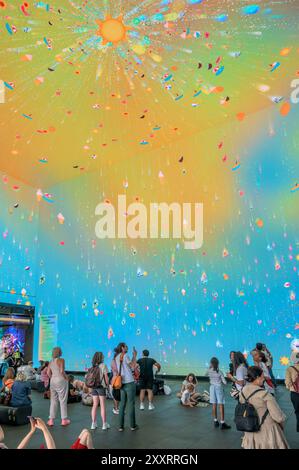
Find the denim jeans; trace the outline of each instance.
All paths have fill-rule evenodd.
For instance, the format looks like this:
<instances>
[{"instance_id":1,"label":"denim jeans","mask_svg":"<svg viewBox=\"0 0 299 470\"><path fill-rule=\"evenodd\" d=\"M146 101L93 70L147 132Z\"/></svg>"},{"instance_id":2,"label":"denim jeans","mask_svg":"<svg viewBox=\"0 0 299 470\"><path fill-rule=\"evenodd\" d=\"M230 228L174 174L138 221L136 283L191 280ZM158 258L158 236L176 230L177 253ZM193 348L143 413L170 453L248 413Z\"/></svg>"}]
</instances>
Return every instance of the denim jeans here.
<instances>
[{"instance_id":1,"label":"denim jeans","mask_svg":"<svg viewBox=\"0 0 299 470\"><path fill-rule=\"evenodd\" d=\"M130 427L133 428L136 426L135 411L136 384L132 382L123 385L120 391L121 393L121 398L119 412L120 423L120 427L124 427L124 420L126 407L128 408L127 412L129 417L130 423Z\"/></svg>"}]
</instances>

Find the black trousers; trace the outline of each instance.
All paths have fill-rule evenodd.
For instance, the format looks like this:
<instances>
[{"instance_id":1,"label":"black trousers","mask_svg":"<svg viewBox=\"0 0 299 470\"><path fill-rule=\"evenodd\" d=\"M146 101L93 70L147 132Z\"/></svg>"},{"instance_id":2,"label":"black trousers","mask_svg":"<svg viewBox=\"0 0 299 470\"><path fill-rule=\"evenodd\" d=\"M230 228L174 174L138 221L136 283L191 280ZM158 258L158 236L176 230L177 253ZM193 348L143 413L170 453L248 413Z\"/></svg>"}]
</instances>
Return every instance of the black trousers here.
<instances>
[{"instance_id":1,"label":"black trousers","mask_svg":"<svg viewBox=\"0 0 299 470\"><path fill-rule=\"evenodd\" d=\"M291 399L294 409L296 417L297 423L297 432L299 432L299 393L298 393L291 391Z\"/></svg>"}]
</instances>

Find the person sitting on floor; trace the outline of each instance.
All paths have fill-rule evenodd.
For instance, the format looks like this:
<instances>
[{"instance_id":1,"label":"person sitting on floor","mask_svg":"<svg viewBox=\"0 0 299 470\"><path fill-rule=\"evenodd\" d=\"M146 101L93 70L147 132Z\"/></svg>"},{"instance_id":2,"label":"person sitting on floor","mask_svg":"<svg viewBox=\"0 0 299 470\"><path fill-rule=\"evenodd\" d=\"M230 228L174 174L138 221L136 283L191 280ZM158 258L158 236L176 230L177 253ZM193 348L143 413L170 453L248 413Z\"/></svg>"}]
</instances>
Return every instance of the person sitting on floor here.
<instances>
[{"instance_id":1,"label":"person sitting on floor","mask_svg":"<svg viewBox=\"0 0 299 470\"><path fill-rule=\"evenodd\" d=\"M44 368L45 362L46 361L40 360L39 359L39 364L40 364L36 371L38 375L40 375L43 368Z\"/></svg>"},{"instance_id":2,"label":"person sitting on floor","mask_svg":"<svg viewBox=\"0 0 299 470\"><path fill-rule=\"evenodd\" d=\"M85 387L85 382L81 380L77 379L74 379L72 383L75 389L82 395L84 387Z\"/></svg>"},{"instance_id":3,"label":"person sitting on floor","mask_svg":"<svg viewBox=\"0 0 299 470\"><path fill-rule=\"evenodd\" d=\"M28 445L36 430L37 429L41 430L44 436L47 448L48 449L56 449L56 447L52 436L43 420L40 418L36 418L30 417L30 422L31 428L27 435L24 437L16 449L25 449ZM3 430L0 425L0 449L9 449L4 443L4 434Z\"/></svg>"},{"instance_id":4,"label":"person sitting on floor","mask_svg":"<svg viewBox=\"0 0 299 470\"><path fill-rule=\"evenodd\" d=\"M192 396L198 403L201 402L203 407L206 405L203 405L210 402L210 396L208 391L206 390L205 389L203 393L198 392L196 389L198 383L196 377L193 373L190 373L183 382L181 390L177 395L178 398L181 398L182 394L186 388L186 386L190 383L194 385L194 391L192 395Z\"/></svg>"},{"instance_id":5,"label":"person sitting on floor","mask_svg":"<svg viewBox=\"0 0 299 470\"><path fill-rule=\"evenodd\" d=\"M93 406L93 400L92 395L91 393L92 389L89 389L84 383L84 386L82 396L82 404L88 406Z\"/></svg>"},{"instance_id":6,"label":"person sitting on floor","mask_svg":"<svg viewBox=\"0 0 299 470\"><path fill-rule=\"evenodd\" d=\"M6 372L2 380L2 387L0 390L0 403L8 406L11 399L11 389L13 385L15 375L13 367L9 367Z\"/></svg>"},{"instance_id":7,"label":"person sitting on floor","mask_svg":"<svg viewBox=\"0 0 299 470\"><path fill-rule=\"evenodd\" d=\"M192 398L195 400L198 400L201 394L196 391L197 381L195 374L191 373L189 373L185 379L182 384L181 390L177 395L178 398L181 398L184 392L187 388L189 384L192 384L193 386Z\"/></svg>"},{"instance_id":8,"label":"person sitting on floor","mask_svg":"<svg viewBox=\"0 0 299 470\"><path fill-rule=\"evenodd\" d=\"M53 438L48 428L43 420L39 418L30 417L30 422L31 428L27 435L21 441L17 448L21 450L27 448L29 443L31 440L37 429L41 430L45 439L46 448L50 450L55 450L56 446ZM94 449L93 441L90 433L87 429L83 429L78 438L75 442L71 447L71 449L81 450L90 449ZM0 449L8 449L4 442L4 433L2 428L0 425ZM40 448L44 448L45 446L42 444Z\"/></svg>"},{"instance_id":9,"label":"person sitting on floor","mask_svg":"<svg viewBox=\"0 0 299 470\"><path fill-rule=\"evenodd\" d=\"M182 405L188 407L195 407L197 404L197 400L193 398L195 387L192 383L188 383L186 387L182 394L181 399L181 401L180 399Z\"/></svg>"},{"instance_id":10,"label":"person sitting on floor","mask_svg":"<svg viewBox=\"0 0 299 470\"><path fill-rule=\"evenodd\" d=\"M27 365L23 365L18 368L18 372L22 372L25 376L27 381L31 381L36 380L36 371L33 367L33 362L31 361L29 361Z\"/></svg>"},{"instance_id":11,"label":"person sitting on floor","mask_svg":"<svg viewBox=\"0 0 299 470\"><path fill-rule=\"evenodd\" d=\"M43 365L40 369L40 379L43 383L46 391L47 389L48 391L50 381L48 373L48 369L49 363L48 361L44 362L43 361Z\"/></svg>"},{"instance_id":12,"label":"person sitting on floor","mask_svg":"<svg viewBox=\"0 0 299 470\"><path fill-rule=\"evenodd\" d=\"M78 438L75 442L71 447L71 449L78 450L83 450L94 449L94 447L92 437L90 431L86 429L83 429Z\"/></svg>"},{"instance_id":13,"label":"person sitting on floor","mask_svg":"<svg viewBox=\"0 0 299 470\"><path fill-rule=\"evenodd\" d=\"M81 393L77 390L76 389L73 384L75 379L73 375L69 375L68 378L69 382L68 397L68 403L76 403L81 401L82 397L81 398Z\"/></svg>"},{"instance_id":14,"label":"person sitting on floor","mask_svg":"<svg viewBox=\"0 0 299 470\"><path fill-rule=\"evenodd\" d=\"M26 376L22 372L18 372L14 383L11 390L12 392L12 396L10 405L13 407L31 406L32 403L30 395L31 393L31 388L29 384L26 380Z\"/></svg>"}]
</instances>

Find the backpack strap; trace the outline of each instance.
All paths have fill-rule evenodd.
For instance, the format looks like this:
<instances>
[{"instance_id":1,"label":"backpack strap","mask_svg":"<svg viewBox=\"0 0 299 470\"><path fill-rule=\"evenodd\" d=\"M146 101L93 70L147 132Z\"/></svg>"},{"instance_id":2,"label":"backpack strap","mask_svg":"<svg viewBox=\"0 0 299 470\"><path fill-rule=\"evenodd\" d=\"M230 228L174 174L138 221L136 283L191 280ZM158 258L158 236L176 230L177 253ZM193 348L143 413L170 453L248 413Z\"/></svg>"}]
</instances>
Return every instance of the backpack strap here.
<instances>
[{"instance_id":1,"label":"backpack strap","mask_svg":"<svg viewBox=\"0 0 299 470\"><path fill-rule=\"evenodd\" d=\"M267 409L264 414L261 420L260 424L260 428L261 428L266 418L269 413L269 410Z\"/></svg>"},{"instance_id":2,"label":"backpack strap","mask_svg":"<svg viewBox=\"0 0 299 470\"><path fill-rule=\"evenodd\" d=\"M241 395L242 395L246 403L247 402L248 402L250 398L258 392L261 391L266 391L263 389L258 389L256 390L250 394L247 398L244 396L243 391L241 391Z\"/></svg>"},{"instance_id":3,"label":"backpack strap","mask_svg":"<svg viewBox=\"0 0 299 470\"><path fill-rule=\"evenodd\" d=\"M291 366L291 368L293 368L299 375L299 371L295 366Z\"/></svg>"},{"instance_id":4,"label":"backpack strap","mask_svg":"<svg viewBox=\"0 0 299 470\"><path fill-rule=\"evenodd\" d=\"M260 388L250 394L247 398L247 400L242 391L241 393L242 395L245 400L246 403L248 403L250 398L258 392L263 391L265 392L265 390ZM259 429L261 428L265 420L269 413L269 410L267 409L262 417L260 422Z\"/></svg>"},{"instance_id":5,"label":"backpack strap","mask_svg":"<svg viewBox=\"0 0 299 470\"><path fill-rule=\"evenodd\" d=\"M123 352L120 356L120 366L118 375L122 375L121 374L122 365L124 357L124 353Z\"/></svg>"}]
</instances>

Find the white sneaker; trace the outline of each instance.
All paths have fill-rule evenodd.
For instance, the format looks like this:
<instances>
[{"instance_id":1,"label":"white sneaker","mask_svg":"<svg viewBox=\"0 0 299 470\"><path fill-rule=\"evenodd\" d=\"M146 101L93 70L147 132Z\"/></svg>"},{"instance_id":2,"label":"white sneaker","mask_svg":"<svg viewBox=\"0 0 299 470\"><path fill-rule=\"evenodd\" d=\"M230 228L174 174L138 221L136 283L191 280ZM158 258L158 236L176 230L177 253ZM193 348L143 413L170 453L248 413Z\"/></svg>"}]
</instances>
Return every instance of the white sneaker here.
<instances>
[{"instance_id":1,"label":"white sneaker","mask_svg":"<svg viewBox=\"0 0 299 470\"><path fill-rule=\"evenodd\" d=\"M140 410L144 410L145 409L144 404L145 403L140 403Z\"/></svg>"},{"instance_id":2,"label":"white sneaker","mask_svg":"<svg viewBox=\"0 0 299 470\"><path fill-rule=\"evenodd\" d=\"M91 430L94 430L98 427L96 422L92 422L91 426Z\"/></svg>"},{"instance_id":3,"label":"white sneaker","mask_svg":"<svg viewBox=\"0 0 299 470\"><path fill-rule=\"evenodd\" d=\"M108 430L110 428L110 424L106 423L104 423L102 427L102 430Z\"/></svg>"},{"instance_id":4,"label":"white sneaker","mask_svg":"<svg viewBox=\"0 0 299 470\"><path fill-rule=\"evenodd\" d=\"M151 403L149 403L148 409L150 410L154 410L155 408L155 406Z\"/></svg>"},{"instance_id":5,"label":"white sneaker","mask_svg":"<svg viewBox=\"0 0 299 470\"><path fill-rule=\"evenodd\" d=\"M114 414L119 415L119 409L112 408L114 409L112 410Z\"/></svg>"}]
</instances>

